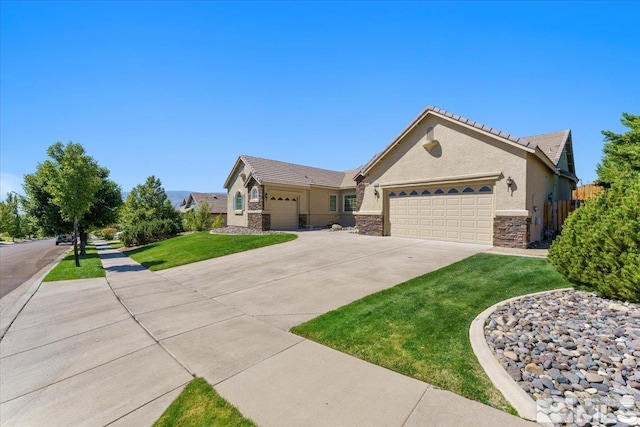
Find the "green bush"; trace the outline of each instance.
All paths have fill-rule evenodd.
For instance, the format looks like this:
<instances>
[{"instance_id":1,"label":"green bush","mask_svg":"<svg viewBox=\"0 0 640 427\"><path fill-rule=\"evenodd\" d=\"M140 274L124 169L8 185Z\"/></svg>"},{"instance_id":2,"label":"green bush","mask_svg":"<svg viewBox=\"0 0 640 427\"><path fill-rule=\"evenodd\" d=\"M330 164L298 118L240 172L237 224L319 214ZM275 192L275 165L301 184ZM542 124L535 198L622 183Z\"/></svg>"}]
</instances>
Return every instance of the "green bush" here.
<instances>
[{"instance_id":1,"label":"green bush","mask_svg":"<svg viewBox=\"0 0 640 427\"><path fill-rule=\"evenodd\" d=\"M150 221L141 221L130 225L122 231L121 241L127 246L137 246L162 240L172 237L182 230L176 221L169 219L155 219Z\"/></svg>"},{"instance_id":2,"label":"green bush","mask_svg":"<svg viewBox=\"0 0 640 427\"><path fill-rule=\"evenodd\" d=\"M569 281L577 286L594 292L603 297L635 302L640 302L640 182L629 182L611 188L572 213L564 224L562 235L558 237L549 250L549 259L558 271Z\"/></svg>"},{"instance_id":3,"label":"green bush","mask_svg":"<svg viewBox=\"0 0 640 427\"><path fill-rule=\"evenodd\" d=\"M219 213L214 219L212 223L211 228L221 228L225 226L225 221L223 217Z\"/></svg>"},{"instance_id":4,"label":"green bush","mask_svg":"<svg viewBox=\"0 0 640 427\"><path fill-rule=\"evenodd\" d=\"M102 238L106 240L113 240L114 236L118 229L114 228L105 228L101 230L100 230L98 234Z\"/></svg>"}]
</instances>

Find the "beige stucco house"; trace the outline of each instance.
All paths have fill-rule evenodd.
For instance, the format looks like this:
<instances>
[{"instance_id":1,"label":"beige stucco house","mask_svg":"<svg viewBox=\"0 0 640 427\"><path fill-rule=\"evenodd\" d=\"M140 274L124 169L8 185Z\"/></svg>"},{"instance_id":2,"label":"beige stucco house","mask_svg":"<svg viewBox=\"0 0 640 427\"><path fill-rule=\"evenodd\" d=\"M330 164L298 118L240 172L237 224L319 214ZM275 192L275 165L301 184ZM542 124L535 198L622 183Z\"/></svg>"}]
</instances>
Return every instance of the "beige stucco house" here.
<instances>
[{"instance_id":1,"label":"beige stucco house","mask_svg":"<svg viewBox=\"0 0 640 427\"><path fill-rule=\"evenodd\" d=\"M545 200L569 200L578 180L575 174L571 135L569 130L521 138L450 113L435 107L427 107L385 148L362 167L351 171L339 172L240 155L225 183L228 193L228 224L259 229L290 229L339 223L344 226L357 225L360 234L397 236L489 244L497 246L523 247L544 237L543 215Z\"/></svg>"},{"instance_id":2,"label":"beige stucco house","mask_svg":"<svg viewBox=\"0 0 640 427\"><path fill-rule=\"evenodd\" d=\"M227 211L227 194L223 193L203 193L193 192L175 209L182 214L184 214L191 210L196 209L204 202L206 202L209 208L210 216L213 219L219 215L222 217L226 225Z\"/></svg>"}]
</instances>

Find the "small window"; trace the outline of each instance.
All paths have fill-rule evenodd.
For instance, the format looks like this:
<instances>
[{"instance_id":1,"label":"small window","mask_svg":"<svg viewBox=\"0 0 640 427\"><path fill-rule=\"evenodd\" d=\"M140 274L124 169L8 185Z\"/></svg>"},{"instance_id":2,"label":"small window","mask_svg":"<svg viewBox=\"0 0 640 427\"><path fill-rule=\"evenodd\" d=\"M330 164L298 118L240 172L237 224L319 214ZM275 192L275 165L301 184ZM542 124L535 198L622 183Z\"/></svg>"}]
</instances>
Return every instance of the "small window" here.
<instances>
[{"instance_id":1,"label":"small window","mask_svg":"<svg viewBox=\"0 0 640 427\"><path fill-rule=\"evenodd\" d=\"M413 192L412 190L410 194L411 196L418 195L418 192L414 190Z\"/></svg>"},{"instance_id":2,"label":"small window","mask_svg":"<svg viewBox=\"0 0 640 427\"><path fill-rule=\"evenodd\" d=\"M331 194L333 195L329 195L329 211L332 212L337 212L337 195Z\"/></svg>"},{"instance_id":3,"label":"small window","mask_svg":"<svg viewBox=\"0 0 640 427\"><path fill-rule=\"evenodd\" d=\"M448 190L448 194L456 194L460 192L456 189L456 188L452 188Z\"/></svg>"},{"instance_id":4,"label":"small window","mask_svg":"<svg viewBox=\"0 0 640 427\"><path fill-rule=\"evenodd\" d=\"M399 193L399 196L406 196L407 194L407 193L403 191Z\"/></svg>"},{"instance_id":5,"label":"small window","mask_svg":"<svg viewBox=\"0 0 640 427\"><path fill-rule=\"evenodd\" d=\"M389 197L396 197L396 193L394 192L390 192L389 195Z\"/></svg>"},{"instance_id":6,"label":"small window","mask_svg":"<svg viewBox=\"0 0 640 427\"><path fill-rule=\"evenodd\" d=\"M479 192L484 193L491 193L492 191L492 189L491 188L487 186L484 186L479 189Z\"/></svg>"},{"instance_id":7,"label":"small window","mask_svg":"<svg viewBox=\"0 0 640 427\"><path fill-rule=\"evenodd\" d=\"M259 199L259 189L256 187L254 187L251 192L251 200L254 201L258 201Z\"/></svg>"},{"instance_id":8,"label":"small window","mask_svg":"<svg viewBox=\"0 0 640 427\"><path fill-rule=\"evenodd\" d=\"M473 193L474 191L474 189L470 187L466 187L463 191L463 193Z\"/></svg>"},{"instance_id":9,"label":"small window","mask_svg":"<svg viewBox=\"0 0 640 427\"><path fill-rule=\"evenodd\" d=\"M275 197L271 197L270 200L276 200L276 198Z\"/></svg>"},{"instance_id":10,"label":"small window","mask_svg":"<svg viewBox=\"0 0 640 427\"><path fill-rule=\"evenodd\" d=\"M344 200L343 198L344 204L344 212L355 212L356 210L356 195L344 195Z\"/></svg>"},{"instance_id":11,"label":"small window","mask_svg":"<svg viewBox=\"0 0 640 427\"><path fill-rule=\"evenodd\" d=\"M234 201L234 210L239 211L243 211L244 209L244 198L241 192L239 191L235 194Z\"/></svg>"},{"instance_id":12,"label":"small window","mask_svg":"<svg viewBox=\"0 0 640 427\"><path fill-rule=\"evenodd\" d=\"M420 194L424 195L428 195L432 194L427 190L425 190Z\"/></svg>"},{"instance_id":13,"label":"small window","mask_svg":"<svg viewBox=\"0 0 640 427\"><path fill-rule=\"evenodd\" d=\"M442 189L438 189L433 193L438 194L444 194L444 191Z\"/></svg>"}]
</instances>

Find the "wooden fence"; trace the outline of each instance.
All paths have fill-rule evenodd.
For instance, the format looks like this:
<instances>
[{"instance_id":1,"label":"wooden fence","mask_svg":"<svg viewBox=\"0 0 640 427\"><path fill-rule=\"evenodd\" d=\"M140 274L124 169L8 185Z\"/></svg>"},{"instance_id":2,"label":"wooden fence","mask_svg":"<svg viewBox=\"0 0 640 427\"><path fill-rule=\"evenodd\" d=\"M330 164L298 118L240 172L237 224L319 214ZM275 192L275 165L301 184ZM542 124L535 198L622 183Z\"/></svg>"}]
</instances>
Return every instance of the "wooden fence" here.
<instances>
[{"instance_id":1,"label":"wooden fence","mask_svg":"<svg viewBox=\"0 0 640 427\"><path fill-rule=\"evenodd\" d=\"M544 208L544 226L547 233L551 233L552 235L559 234L561 231L564 223L569 214L580 206L581 200L558 200L556 201L546 201Z\"/></svg>"},{"instance_id":2,"label":"wooden fence","mask_svg":"<svg viewBox=\"0 0 640 427\"><path fill-rule=\"evenodd\" d=\"M588 184L579 187L572 191L572 200L586 200L594 198L598 194L603 191L603 187L593 184Z\"/></svg>"}]
</instances>

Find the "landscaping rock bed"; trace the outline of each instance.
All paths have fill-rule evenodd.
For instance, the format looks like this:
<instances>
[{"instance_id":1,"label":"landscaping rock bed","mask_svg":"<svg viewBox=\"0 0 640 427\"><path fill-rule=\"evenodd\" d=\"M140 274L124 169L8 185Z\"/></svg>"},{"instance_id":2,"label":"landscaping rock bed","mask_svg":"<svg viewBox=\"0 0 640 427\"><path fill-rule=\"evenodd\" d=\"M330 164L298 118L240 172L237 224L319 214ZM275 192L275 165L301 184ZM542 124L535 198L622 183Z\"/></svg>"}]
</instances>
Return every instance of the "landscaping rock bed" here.
<instances>
[{"instance_id":1,"label":"landscaping rock bed","mask_svg":"<svg viewBox=\"0 0 640 427\"><path fill-rule=\"evenodd\" d=\"M501 306L485 322L485 339L498 361L518 384L536 401L539 418L547 418L556 425L595 426L640 425L640 304L622 303L600 298L589 292L570 290L525 297Z\"/></svg>"}]
</instances>

